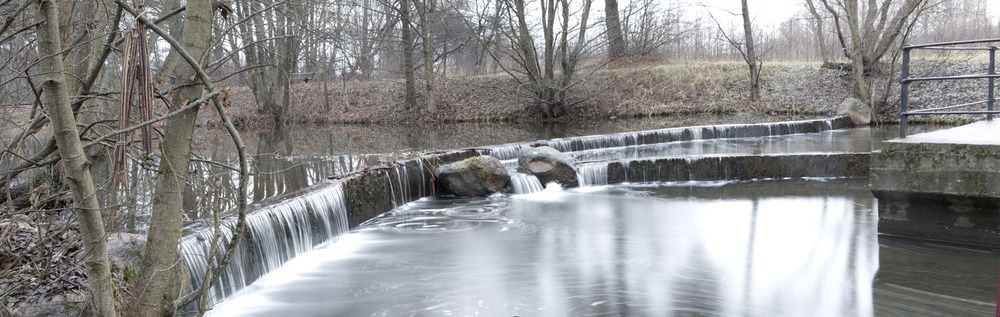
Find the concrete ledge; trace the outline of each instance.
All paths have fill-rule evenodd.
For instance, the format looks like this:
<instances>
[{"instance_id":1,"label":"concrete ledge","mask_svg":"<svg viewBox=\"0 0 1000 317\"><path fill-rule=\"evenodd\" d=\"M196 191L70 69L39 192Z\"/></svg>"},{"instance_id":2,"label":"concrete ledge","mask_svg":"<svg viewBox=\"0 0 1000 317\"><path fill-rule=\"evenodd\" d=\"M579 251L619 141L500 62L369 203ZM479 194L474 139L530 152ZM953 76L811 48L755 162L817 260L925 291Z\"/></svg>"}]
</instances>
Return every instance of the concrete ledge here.
<instances>
[{"instance_id":1,"label":"concrete ledge","mask_svg":"<svg viewBox=\"0 0 1000 317\"><path fill-rule=\"evenodd\" d=\"M1000 132L1000 125L992 123L978 124L912 136L905 139L886 141L882 150L872 153L871 182L874 196L879 200L879 231L888 234L969 244L992 246L1000 246L1000 144L995 132L981 130L993 127ZM986 143L985 135L996 141Z\"/></svg>"},{"instance_id":2,"label":"concrete ledge","mask_svg":"<svg viewBox=\"0 0 1000 317\"><path fill-rule=\"evenodd\" d=\"M613 162L609 163L607 169L607 182L611 184L627 182L679 181L742 180L812 177L863 177L868 175L869 153L818 153L816 154L769 155L739 155L713 156L694 158L665 158L649 160L637 160Z\"/></svg>"},{"instance_id":3,"label":"concrete ledge","mask_svg":"<svg viewBox=\"0 0 1000 317\"><path fill-rule=\"evenodd\" d=\"M976 197L994 197L1000 194L1000 145L949 144L945 143L921 143L886 141L882 150L872 153L871 181L874 188L881 191L891 191L909 193L929 193Z\"/></svg>"}]
</instances>

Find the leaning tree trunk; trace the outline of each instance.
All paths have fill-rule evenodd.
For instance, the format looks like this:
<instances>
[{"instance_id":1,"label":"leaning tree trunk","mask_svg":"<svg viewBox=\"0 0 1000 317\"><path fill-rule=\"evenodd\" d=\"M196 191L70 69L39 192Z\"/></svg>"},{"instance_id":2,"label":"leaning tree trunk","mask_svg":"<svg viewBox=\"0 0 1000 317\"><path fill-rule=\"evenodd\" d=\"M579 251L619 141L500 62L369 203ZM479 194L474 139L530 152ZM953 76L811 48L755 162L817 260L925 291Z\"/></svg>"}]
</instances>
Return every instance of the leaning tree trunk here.
<instances>
[{"instance_id":1,"label":"leaning tree trunk","mask_svg":"<svg viewBox=\"0 0 1000 317\"><path fill-rule=\"evenodd\" d=\"M186 184L191 150L191 141L199 107L193 107L168 120L161 146L162 154L153 200L152 215L146 248L141 261L140 270L131 289L135 297L130 303L129 314L133 316L159 316L173 309L173 298L178 294L168 294L172 271L177 265L177 245L180 234L183 193ZM211 41L213 10L212 1L188 1L180 42L183 48L193 56L199 57L206 56ZM186 63L180 63L174 68L174 72L165 77L178 79L169 86L178 87L172 94L172 103L177 109L200 98L204 88L198 80L194 69ZM167 59L180 59L178 52L173 49Z\"/></svg>"},{"instance_id":2,"label":"leaning tree trunk","mask_svg":"<svg viewBox=\"0 0 1000 317\"><path fill-rule=\"evenodd\" d=\"M105 232L104 226L95 189L77 127L64 78L65 66L61 58L63 50L61 46L57 5L52 0L41 0L38 4L37 19L42 22L36 29L39 56L43 57L39 62L45 101L44 105L52 123L53 131L67 182L71 190L83 239L85 256L84 261L88 276L87 281L92 297L95 316L116 316Z\"/></svg>"}]
</instances>

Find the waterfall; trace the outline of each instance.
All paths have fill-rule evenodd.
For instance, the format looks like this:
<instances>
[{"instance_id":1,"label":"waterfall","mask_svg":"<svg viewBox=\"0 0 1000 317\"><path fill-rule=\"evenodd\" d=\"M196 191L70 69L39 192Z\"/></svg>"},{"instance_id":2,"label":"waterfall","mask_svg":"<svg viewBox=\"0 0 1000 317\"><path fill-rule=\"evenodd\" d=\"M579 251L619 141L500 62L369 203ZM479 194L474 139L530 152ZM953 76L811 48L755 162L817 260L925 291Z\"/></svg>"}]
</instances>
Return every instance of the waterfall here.
<instances>
[{"instance_id":1,"label":"waterfall","mask_svg":"<svg viewBox=\"0 0 1000 317\"><path fill-rule=\"evenodd\" d=\"M261 206L249 213L246 218L247 225L244 240L234 252L232 259L210 292L210 306L221 301L297 255L311 250L317 245L331 240L349 231L343 187L340 183L324 183L281 201ZM192 290L201 285L205 273L214 232L212 228L206 228L182 238L178 249L191 274L190 280ZM216 255L211 258L213 265L219 262L226 250L222 249L232 239L235 228L235 218L227 218L221 225L220 245Z\"/></svg>"},{"instance_id":2,"label":"waterfall","mask_svg":"<svg viewBox=\"0 0 1000 317\"><path fill-rule=\"evenodd\" d=\"M607 162L598 162L600 163L582 164L577 166L578 173L577 176L580 186L593 186L608 185L608 175Z\"/></svg>"},{"instance_id":3,"label":"waterfall","mask_svg":"<svg viewBox=\"0 0 1000 317\"><path fill-rule=\"evenodd\" d=\"M538 192L542 191L544 187L536 176L528 174L518 172L514 172L511 176L511 180L514 190L514 194L525 194Z\"/></svg>"}]
</instances>

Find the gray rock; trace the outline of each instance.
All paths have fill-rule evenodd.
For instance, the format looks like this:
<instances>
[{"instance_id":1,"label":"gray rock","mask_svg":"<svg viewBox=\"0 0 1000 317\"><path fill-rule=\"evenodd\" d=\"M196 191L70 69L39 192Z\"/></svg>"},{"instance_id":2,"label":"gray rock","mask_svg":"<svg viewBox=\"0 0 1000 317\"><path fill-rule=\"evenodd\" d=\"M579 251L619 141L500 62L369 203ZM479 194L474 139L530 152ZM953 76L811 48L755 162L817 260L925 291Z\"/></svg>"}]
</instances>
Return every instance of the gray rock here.
<instances>
[{"instance_id":1,"label":"gray rock","mask_svg":"<svg viewBox=\"0 0 1000 317\"><path fill-rule=\"evenodd\" d=\"M510 176L500 160L491 156L479 156L440 166L435 173L436 178L443 189L448 193L460 196L486 196L494 193L510 191Z\"/></svg>"},{"instance_id":2,"label":"gray rock","mask_svg":"<svg viewBox=\"0 0 1000 317\"><path fill-rule=\"evenodd\" d=\"M872 112L869 106L860 100L855 98L846 98L842 104L838 106L837 114L850 117L854 125L869 125L872 119Z\"/></svg>"},{"instance_id":3,"label":"gray rock","mask_svg":"<svg viewBox=\"0 0 1000 317\"><path fill-rule=\"evenodd\" d=\"M518 159L519 172L535 175L543 185L552 182L556 182L566 188L578 187L577 172L575 168L575 160L553 148L545 146L538 147L525 147L521 149Z\"/></svg>"},{"instance_id":4,"label":"gray rock","mask_svg":"<svg viewBox=\"0 0 1000 317\"><path fill-rule=\"evenodd\" d=\"M147 239L145 235L120 232L116 232L108 234L108 251L111 264L119 269L126 270L128 269L137 270L141 257L141 252L144 250Z\"/></svg>"}]
</instances>

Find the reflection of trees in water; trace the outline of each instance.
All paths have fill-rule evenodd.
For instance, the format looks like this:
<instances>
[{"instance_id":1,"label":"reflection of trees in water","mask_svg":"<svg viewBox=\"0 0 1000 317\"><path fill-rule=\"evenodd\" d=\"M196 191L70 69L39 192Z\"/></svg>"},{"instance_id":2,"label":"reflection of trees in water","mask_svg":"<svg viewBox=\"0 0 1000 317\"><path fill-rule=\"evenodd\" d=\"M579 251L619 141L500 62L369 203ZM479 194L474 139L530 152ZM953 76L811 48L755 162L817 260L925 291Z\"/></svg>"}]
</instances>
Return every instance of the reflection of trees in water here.
<instances>
[{"instance_id":1,"label":"reflection of trees in water","mask_svg":"<svg viewBox=\"0 0 1000 317\"><path fill-rule=\"evenodd\" d=\"M286 132L274 131L270 133L258 133L256 142L259 146L252 159L248 202L256 202L310 186L333 176L360 169L365 164L359 155L304 155L296 152L296 146L290 141ZM211 218L214 211L218 210L225 214L236 209L238 181L238 159L234 151L227 150L228 139L218 138L208 138L201 143L207 154L196 155L189 167L189 179L184 191L183 209L186 221ZM109 191L110 185L103 186L107 194L106 206L110 212L109 228L131 232L144 232L148 226L155 172L151 166L142 166L130 160L126 167L127 185L115 191Z\"/></svg>"},{"instance_id":2,"label":"reflection of trees in water","mask_svg":"<svg viewBox=\"0 0 1000 317\"><path fill-rule=\"evenodd\" d=\"M308 173L304 166L286 158L292 155L294 148L294 144L288 141L288 136L284 129L278 128L269 133L258 134L258 145L253 172L252 184L253 188L253 196L255 200L274 196L292 190L307 187L311 182L307 177Z\"/></svg>"}]
</instances>

